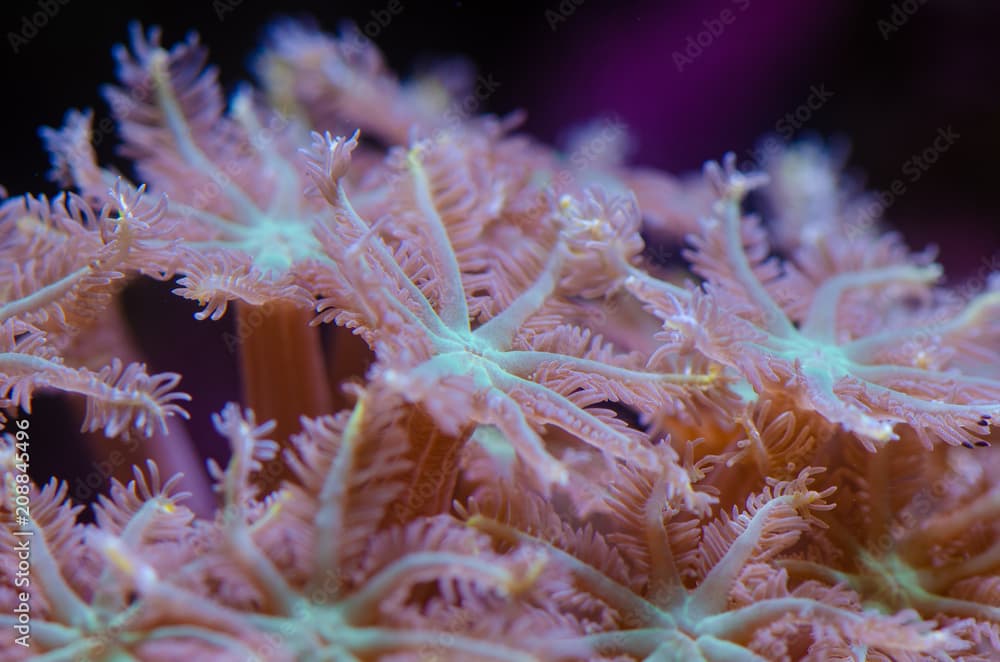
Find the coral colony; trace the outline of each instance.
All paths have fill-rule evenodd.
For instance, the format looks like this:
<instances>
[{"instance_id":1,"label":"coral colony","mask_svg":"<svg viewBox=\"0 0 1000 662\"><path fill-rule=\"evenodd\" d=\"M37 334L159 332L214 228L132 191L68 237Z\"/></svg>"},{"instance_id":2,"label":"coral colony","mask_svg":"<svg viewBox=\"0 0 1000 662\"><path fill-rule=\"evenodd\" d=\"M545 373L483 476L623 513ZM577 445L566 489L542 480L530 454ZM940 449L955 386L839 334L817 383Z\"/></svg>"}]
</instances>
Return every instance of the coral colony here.
<instances>
[{"instance_id":1,"label":"coral colony","mask_svg":"<svg viewBox=\"0 0 1000 662\"><path fill-rule=\"evenodd\" d=\"M883 229L878 202L853 186L821 144L788 145L748 170L727 156L687 180L623 164L605 121L580 130L573 159L517 133L518 117L470 116L461 102L491 78L460 80L453 67L402 83L388 72L378 51L355 31L333 37L290 22L276 26L256 63L257 83L225 97L196 37L167 48L156 30L134 29L130 46L117 49L118 83L106 90L129 175L97 164L92 114L71 110L62 128L43 131L61 195L8 197L0 209L0 402L6 410L0 564L4 660L1000 660L1000 495L994 451L1000 417L1000 274L983 272L974 287L944 288L940 266ZM124 284L142 277L171 282L205 324L234 315L227 342L239 356L244 397L213 416L231 452L204 472L184 428L186 396L178 373L151 374L125 338L128 320L117 312ZM58 476L36 483L30 457L51 450L33 446L32 398L45 391L79 404L83 431L105 435L108 450L127 442L145 456L127 477L105 475L89 519ZM663 260L667 248L684 244L683 259Z\"/></svg>"}]
</instances>

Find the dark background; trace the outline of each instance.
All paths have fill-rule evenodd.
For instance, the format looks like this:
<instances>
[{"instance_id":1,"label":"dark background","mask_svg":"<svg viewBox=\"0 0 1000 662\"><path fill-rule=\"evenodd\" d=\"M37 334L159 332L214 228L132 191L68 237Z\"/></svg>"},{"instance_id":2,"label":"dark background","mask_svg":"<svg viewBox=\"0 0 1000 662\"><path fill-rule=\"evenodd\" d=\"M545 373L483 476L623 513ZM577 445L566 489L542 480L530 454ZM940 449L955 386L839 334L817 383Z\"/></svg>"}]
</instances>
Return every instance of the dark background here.
<instances>
[{"instance_id":1,"label":"dark background","mask_svg":"<svg viewBox=\"0 0 1000 662\"><path fill-rule=\"evenodd\" d=\"M807 101L814 87L834 93L794 134L850 139L852 167L865 174L868 188L882 191L903 175L906 161L930 146L939 130L949 127L961 137L888 210L887 217L917 249L936 242L951 282L980 279L1000 266L1000 199L996 166L1000 145L1000 3L953 0L874 2L870 0L708 0L660 1L562 0L516 3L398 1L403 10L383 26L370 21L391 2L311 2L247 0L148 3L72 0L6 0L0 8L3 138L0 180L10 194L55 191L45 178L49 163L36 133L39 125L60 125L67 108L95 107L99 119L108 113L98 88L114 78L110 46L126 39L130 19L163 26L167 45L196 29L210 48L227 89L251 76L247 67L269 20L282 15L313 16L322 28L334 30L342 18L354 19L386 54L391 66L403 75L422 59L461 53L501 84L487 102L487 110L502 114L522 107L529 114L524 130L546 141L559 140L568 127L611 112L623 117L637 138L633 162L685 173L731 149L744 158L763 135L782 130L781 119ZM200 375L181 384L196 397L191 409L199 439L211 413L238 395L233 358L219 339L227 323L191 323L170 333L171 359L158 359L157 347L147 347L154 369ZM190 319L193 306L170 295L167 287L140 287L127 293L139 337L154 337L162 318ZM42 400L38 415L57 416L59 408ZM10 39L32 34L15 52ZM718 30L725 9L734 19ZM679 72L677 54L691 58ZM111 158L110 145L104 144L101 156ZM705 46L685 51L699 38Z\"/></svg>"},{"instance_id":2,"label":"dark background","mask_svg":"<svg viewBox=\"0 0 1000 662\"><path fill-rule=\"evenodd\" d=\"M386 26L365 27L390 1L354 2L267 2L263 0L209 0L147 3L74 0L7 0L0 9L0 70L3 74L3 158L0 181L11 193L52 190L43 177L48 164L35 130L42 124L59 125L67 107L93 107L106 114L98 86L114 79L110 45L125 40L130 19L164 26L166 44L196 29L208 46L227 86L250 77L247 62L261 41L267 21L282 15L312 16L329 31L347 17L372 34L393 67L403 75L421 58L462 53L501 85L486 103L490 112L528 111L526 131L551 142L572 125L611 111L623 116L639 141L634 161L682 173L731 149L742 155L808 98L812 86L825 86L834 96L814 112L796 136L814 130L824 137L847 137L853 146L851 164L867 175L868 187L882 191L900 176L906 159L930 146L938 130L950 126L962 137L886 214L917 246L937 242L949 273L975 274L977 260L993 257L1000 246L1000 210L994 166L1000 147L1000 3L965 0L840 0L833 2L790 0L562 0L565 17L553 18L561 4L555 0L532 2L398 2L402 9ZM727 8L735 18L680 72L673 59ZM47 5L53 15L15 55L9 39Z\"/></svg>"}]
</instances>

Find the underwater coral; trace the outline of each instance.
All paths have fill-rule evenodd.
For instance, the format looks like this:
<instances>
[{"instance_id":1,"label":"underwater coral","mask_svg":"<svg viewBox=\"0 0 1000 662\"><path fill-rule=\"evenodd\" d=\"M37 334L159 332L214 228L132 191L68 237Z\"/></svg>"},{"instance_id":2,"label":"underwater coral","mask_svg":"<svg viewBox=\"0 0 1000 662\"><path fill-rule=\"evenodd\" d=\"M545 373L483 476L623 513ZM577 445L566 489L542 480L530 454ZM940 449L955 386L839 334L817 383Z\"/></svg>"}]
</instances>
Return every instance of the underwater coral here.
<instances>
[{"instance_id":1,"label":"underwater coral","mask_svg":"<svg viewBox=\"0 0 1000 662\"><path fill-rule=\"evenodd\" d=\"M157 30L134 27L129 46L115 49L119 81L105 90L131 174L98 163L91 111L69 111L63 126L43 131L59 196L8 196L0 207L0 405L6 410L0 538L1 660L994 660L1000 657L1000 496L994 443L1000 426L1000 275L993 273L979 289L946 287L930 252L912 253L820 142L788 144L748 172L729 154L687 178L629 166L614 149L586 150L588 141L611 144L600 122L581 129L570 155L517 132L522 116L473 116L458 104L477 82L447 67L401 82L357 30L330 35L288 21L275 26L255 66L256 81L225 95L196 36L168 48ZM159 465L200 456L181 425L188 397L179 373L151 373L125 338L119 300L128 283L143 278L169 282L205 325L234 315L244 397L212 418L230 453L201 472L166 476ZM87 520L64 480L30 474L33 396L44 391L82 403L79 425L116 443L149 444L148 460L105 485ZM662 246L684 243L681 260L658 260Z\"/></svg>"}]
</instances>

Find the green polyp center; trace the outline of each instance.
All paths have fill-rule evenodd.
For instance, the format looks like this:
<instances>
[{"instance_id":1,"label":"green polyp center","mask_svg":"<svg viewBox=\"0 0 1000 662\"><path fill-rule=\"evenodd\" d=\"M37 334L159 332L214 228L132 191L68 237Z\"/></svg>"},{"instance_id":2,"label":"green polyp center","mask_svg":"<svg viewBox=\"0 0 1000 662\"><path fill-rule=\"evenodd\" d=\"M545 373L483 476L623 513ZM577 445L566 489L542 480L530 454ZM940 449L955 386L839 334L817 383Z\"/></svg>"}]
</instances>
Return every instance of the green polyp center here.
<instances>
[{"instance_id":1,"label":"green polyp center","mask_svg":"<svg viewBox=\"0 0 1000 662\"><path fill-rule=\"evenodd\" d=\"M753 403L757 401L760 396L753 388L749 381L741 377L734 377L733 382L729 385L730 390L737 394L744 403Z\"/></svg>"},{"instance_id":2,"label":"green polyp center","mask_svg":"<svg viewBox=\"0 0 1000 662\"><path fill-rule=\"evenodd\" d=\"M816 341L802 334L796 334L793 347L785 351L786 358L799 360L805 373L812 375L825 375L829 379L835 381L844 376L850 374L850 360L838 346Z\"/></svg>"},{"instance_id":3,"label":"green polyp center","mask_svg":"<svg viewBox=\"0 0 1000 662\"><path fill-rule=\"evenodd\" d=\"M246 228L246 235L242 242L242 248L253 257L254 264L263 272L271 271L282 274L290 270L293 264L321 254L321 246L313 234L310 224L296 221L279 220L269 216L264 216Z\"/></svg>"},{"instance_id":4,"label":"green polyp center","mask_svg":"<svg viewBox=\"0 0 1000 662\"><path fill-rule=\"evenodd\" d=\"M867 552L862 552L858 557L864 571L865 579L872 583L868 590L864 592L866 606L876 609L885 614L892 614L906 608L917 608L922 601L918 598L926 593L920 582L919 574L895 553L890 553L880 559L873 556Z\"/></svg>"}]
</instances>

